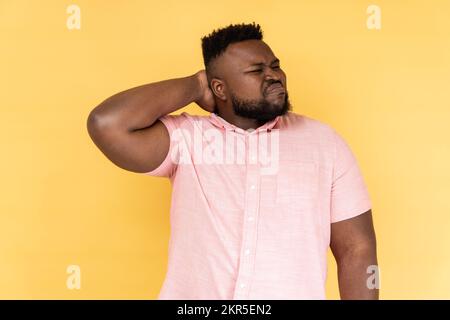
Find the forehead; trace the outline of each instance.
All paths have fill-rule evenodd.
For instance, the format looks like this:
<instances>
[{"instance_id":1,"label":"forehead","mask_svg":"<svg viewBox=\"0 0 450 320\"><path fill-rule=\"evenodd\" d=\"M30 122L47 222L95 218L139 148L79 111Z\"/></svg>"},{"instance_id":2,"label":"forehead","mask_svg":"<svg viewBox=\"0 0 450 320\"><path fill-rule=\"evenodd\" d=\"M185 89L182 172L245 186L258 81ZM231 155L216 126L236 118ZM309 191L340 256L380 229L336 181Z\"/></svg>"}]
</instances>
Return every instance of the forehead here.
<instances>
[{"instance_id":1,"label":"forehead","mask_svg":"<svg viewBox=\"0 0 450 320\"><path fill-rule=\"evenodd\" d=\"M227 67L231 67L244 68L249 66L254 63L264 63L269 64L275 57L275 56L269 46L264 42L260 40L247 40L241 42L230 44L223 55L223 62Z\"/></svg>"}]
</instances>

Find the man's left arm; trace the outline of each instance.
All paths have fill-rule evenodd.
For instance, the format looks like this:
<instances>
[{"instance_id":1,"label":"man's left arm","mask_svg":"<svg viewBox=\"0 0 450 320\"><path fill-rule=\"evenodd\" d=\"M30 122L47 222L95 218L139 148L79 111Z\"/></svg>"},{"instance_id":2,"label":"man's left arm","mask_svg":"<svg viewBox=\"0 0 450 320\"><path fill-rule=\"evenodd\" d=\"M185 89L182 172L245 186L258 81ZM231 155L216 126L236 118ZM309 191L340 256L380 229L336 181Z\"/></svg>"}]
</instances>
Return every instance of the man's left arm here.
<instances>
[{"instance_id":1,"label":"man's left arm","mask_svg":"<svg viewBox=\"0 0 450 320\"><path fill-rule=\"evenodd\" d=\"M353 218L333 223L331 223L331 237L330 246L337 263L339 288L341 299L362 299L375 300L379 298L379 290L377 286L372 286L368 280L371 275L370 270L374 270L369 266L375 266L376 278L378 275L378 269L376 249L376 238L372 218L371 209L366 212Z\"/></svg>"}]
</instances>

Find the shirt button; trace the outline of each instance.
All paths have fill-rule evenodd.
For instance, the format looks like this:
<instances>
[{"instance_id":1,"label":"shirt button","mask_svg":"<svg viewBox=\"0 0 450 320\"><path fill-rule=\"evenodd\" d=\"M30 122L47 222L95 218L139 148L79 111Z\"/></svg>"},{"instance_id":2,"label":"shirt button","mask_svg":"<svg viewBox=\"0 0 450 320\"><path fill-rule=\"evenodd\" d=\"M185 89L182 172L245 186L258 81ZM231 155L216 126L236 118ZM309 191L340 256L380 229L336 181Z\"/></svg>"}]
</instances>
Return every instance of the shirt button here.
<instances>
[{"instance_id":1,"label":"shirt button","mask_svg":"<svg viewBox=\"0 0 450 320\"><path fill-rule=\"evenodd\" d=\"M254 219L252 216L248 218L248 221L253 221Z\"/></svg>"},{"instance_id":2,"label":"shirt button","mask_svg":"<svg viewBox=\"0 0 450 320\"><path fill-rule=\"evenodd\" d=\"M251 190L253 190L255 189L255 185L251 185L250 189L251 187Z\"/></svg>"},{"instance_id":3,"label":"shirt button","mask_svg":"<svg viewBox=\"0 0 450 320\"><path fill-rule=\"evenodd\" d=\"M252 156L251 159L253 163L256 159L256 156Z\"/></svg>"},{"instance_id":4,"label":"shirt button","mask_svg":"<svg viewBox=\"0 0 450 320\"><path fill-rule=\"evenodd\" d=\"M249 255L250 251L251 250L247 249L245 251L245 255Z\"/></svg>"},{"instance_id":5,"label":"shirt button","mask_svg":"<svg viewBox=\"0 0 450 320\"><path fill-rule=\"evenodd\" d=\"M245 286L244 282L243 284L242 282L240 285L240 288L244 288Z\"/></svg>"}]
</instances>

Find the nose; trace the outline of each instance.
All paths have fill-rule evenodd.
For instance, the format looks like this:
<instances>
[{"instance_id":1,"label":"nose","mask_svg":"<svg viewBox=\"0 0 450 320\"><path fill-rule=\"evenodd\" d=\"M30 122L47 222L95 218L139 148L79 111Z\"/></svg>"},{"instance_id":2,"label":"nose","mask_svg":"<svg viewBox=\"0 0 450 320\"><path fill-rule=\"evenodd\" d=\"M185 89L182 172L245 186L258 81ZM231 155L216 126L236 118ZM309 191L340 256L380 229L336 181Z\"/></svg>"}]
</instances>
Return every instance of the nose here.
<instances>
[{"instance_id":1,"label":"nose","mask_svg":"<svg viewBox=\"0 0 450 320\"><path fill-rule=\"evenodd\" d=\"M266 68L265 76L265 80L267 81L272 80L271 82L277 82L277 81L281 82L281 75L277 72L273 70L271 69L273 68Z\"/></svg>"}]
</instances>

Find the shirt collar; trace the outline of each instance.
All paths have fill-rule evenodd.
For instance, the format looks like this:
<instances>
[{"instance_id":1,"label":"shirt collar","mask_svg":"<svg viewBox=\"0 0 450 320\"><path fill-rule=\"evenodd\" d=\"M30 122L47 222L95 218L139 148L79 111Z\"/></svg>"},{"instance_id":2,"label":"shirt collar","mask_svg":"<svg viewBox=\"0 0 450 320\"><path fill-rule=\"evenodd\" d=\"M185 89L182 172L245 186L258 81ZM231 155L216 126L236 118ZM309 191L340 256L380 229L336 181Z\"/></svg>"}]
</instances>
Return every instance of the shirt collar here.
<instances>
[{"instance_id":1,"label":"shirt collar","mask_svg":"<svg viewBox=\"0 0 450 320\"><path fill-rule=\"evenodd\" d=\"M265 131L270 132L271 130L277 123L281 117L282 116L278 116L272 120L267 122L261 126L254 130L251 129L245 130L234 125L228 122L224 119L218 115L214 113L211 113L209 117L210 122L214 124L216 126L227 131L231 131L243 133L247 134L251 134L252 132L256 132Z\"/></svg>"}]
</instances>

